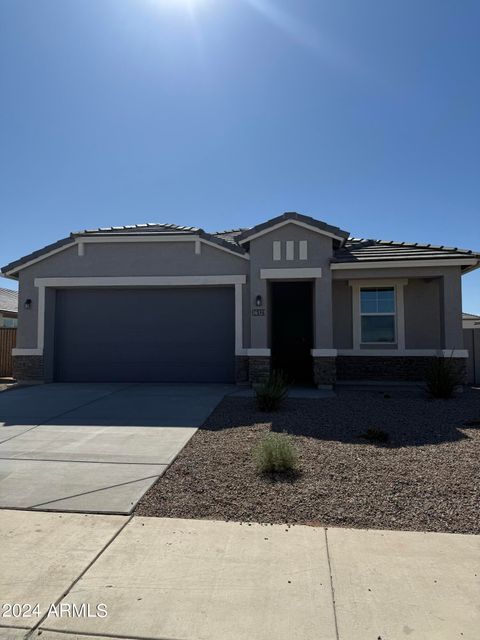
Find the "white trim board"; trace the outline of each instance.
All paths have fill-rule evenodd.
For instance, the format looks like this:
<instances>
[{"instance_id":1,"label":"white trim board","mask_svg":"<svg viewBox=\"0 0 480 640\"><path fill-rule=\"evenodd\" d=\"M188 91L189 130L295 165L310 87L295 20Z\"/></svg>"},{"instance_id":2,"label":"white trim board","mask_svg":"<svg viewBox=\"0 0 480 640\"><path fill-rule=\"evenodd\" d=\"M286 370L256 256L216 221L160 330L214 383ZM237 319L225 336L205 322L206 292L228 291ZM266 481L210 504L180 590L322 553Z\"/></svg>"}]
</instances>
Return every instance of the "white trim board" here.
<instances>
[{"instance_id":1,"label":"white trim board","mask_svg":"<svg viewBox=\"0 0 480 640\"><path fill-rule=\"evenodd\" d=\"M76 242L72 242L61 246L33 259L3 273L5 276L9 276L18 272L36 263L60 252L75 246Z\"/></svg>"},{"instance_id":2,"label":"white trim board","mask_svg":"<svg viewBox=\"0 0 480 640\"><path fill-rule=\"evenodd\" d=\"M37 341L37 348L24 350L17 349L15 355L43 355L45 335L45 293L47 287L60 288L105 287L126 287L199 286L234 285L235 289L235 355L242 355L243 349L243 294L242 287L246 282L246 275L220 275L216 276L172 276L90 277L36 278L34 282L38 290Z\"/></svg>"},{"instance_id":3,"label":"white trim board","mask_svg":"<svg viewBox=\"0 0 480 640\"><path fill-rule=\"evenodd\" d=\"M332 270L357 270L366 269L406 267L430 267L435 266L439 267L471 265L476 265L480 262L474 258L457 259L436 259L414 260L400 260L391 258L390 261L386 260L381 261L333 263L330 266Z\"/></svg>"},{"instance_id":4,"label":"white trim board","mask_svg":"<svg viewBox=\"0 0 480 640\"><path fill-rule=\"evenodd\" d=\"M195 253L199 255L198 243L202 243L235 256L246 260L250 260L249 253L241 254L226 247L193 234L183 235L166 235L155 235L150 237L144 236L135 237L131 236L122 237L118 236L106 237L108 236L77 236L69 242L48 252L30 260L8 271L4 272L5 277L18 272L57 253L73 247L78 246L77 252L79 257L85 256L85 244L99 244L122 243L134 242L138 243L167 242L191 242L195 243Z\"/></svg>"},{"instance_id":5,"label":"white trim board","mask_svg":"<svg viewBox=\"0 0 480 640\"><path fill-rule=\"evenodd\" d=\"M43 348L13 348L12 351L12 356L42 356L43 354Z\"/></svg>"},{"instance_id":6,"label":"white trim board","mask_svg":"<svg viewBox=\"0 0 480 640\"><path fill-rule=\"evenodd\" d=\"M270 357L271 355L271 349L269 348L245 348L247 349L243 349L242 353L237 355L251 356L264 357Z\"/></svg>"},{"instance_id":7,"label":"white trim board","mask_svg":"<svg viewBox=\"0 0 480 640\"><path fill-rule=\"evenodd\" d=\"M139 276L73 277L35 278L34 282L36 287L77 287L86 286L90 287L103 286L113 287L118 286L122 287L149 286L193 286L246 284L246 275L204 275L198 276Z\"/></svg>"},{"instance_id":8,"label":"white trim board","mask_svg":"<svg viewBox=\"0 0 480 640\"><path fill-rule=\"evenodd\" d=\"M317 227L301 221L293 219L289 219L268 227L249 236L244 239L239 241L239 244L243 244L251 241L259 237L272 232L289 224L293 224L317 233L337 240L344 244L346 238L338 236L325 230L320 229Z\"/></svg>"},{"instance_id":9,"label":"white trim board","mask_svg":"<svg viewBox=\"0 0 480 640\"><path fill-rule=\"evenodd\" d=\"M314 357L336 357L338 353L337 349L311 349L310 353Z\"/></svg>"},{"instance_id":10,"label":"white trim board","mask_svg":"<svg viewBox=\"0 0 480 640\"><path fill-rule=\"evenodd\" d=\"M457 358L468 358L468 350L446 350L442 349L438 350L434 349L405 349L401 350L397 349L338 349L338 356L350 356L397 357L439 357L448 358L452 357Z\"/></svg>"},{"instance_id":11,"label":"white trim board","mask_svg":"<svg viewBox=\"0 0 480 640\"><path fill-rule=\"evenodd\" d=\"M260 279L294 279L317 278L322 277L322 268L272 268L270 269L260 269Z\"/></svg>"},{"instance_id":12,"label":"white trim board","mask_svg":"<svg viewBox=\"0 0 480 640\"><path fill-rule=\"evenodd\" d=\"M229 248L208 240L198 235L194 234L179 235L171 234L161 234L163 235L143 236L82 236L74 238L76 243L98 244L115 243L135 243L170 242L191 242L195 243L195 253L199 255L198 245L201 243L226 252L237 257L248 260L250 259L249 254L241 254Z\"/></svg>"}]
</instances>

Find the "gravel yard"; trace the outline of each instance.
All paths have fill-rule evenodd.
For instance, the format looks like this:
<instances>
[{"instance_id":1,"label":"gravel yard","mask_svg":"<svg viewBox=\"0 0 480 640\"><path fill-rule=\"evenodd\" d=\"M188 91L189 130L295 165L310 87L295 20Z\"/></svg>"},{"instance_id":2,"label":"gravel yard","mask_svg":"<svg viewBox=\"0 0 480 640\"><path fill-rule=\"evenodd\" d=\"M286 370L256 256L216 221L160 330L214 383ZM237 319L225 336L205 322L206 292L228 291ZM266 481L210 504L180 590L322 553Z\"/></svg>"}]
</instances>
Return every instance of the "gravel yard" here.
<instances>
[{"instance_id":1,"label":"gravel yard","mask_svg":"<svg viewBox=\"0 0 480 640\"><path fill-rule=\"evenodd\" d=\"M318 400L289 398L279 413L257 413L253 398L225 398L160 480L148 491L136 509L136 515L281 523L299 523L316 525L465 533L480 533L480 389L470 389L450 401L428 400L420 389L387 391L339 391L336 398ZM258 475L253 464L252 449L269 430L289 433L299 455L301 474L295 479L280 480ZM368 428L383 429L391 437L386 444L373 444L359 437Z\"/></svg>"}]
</instances>

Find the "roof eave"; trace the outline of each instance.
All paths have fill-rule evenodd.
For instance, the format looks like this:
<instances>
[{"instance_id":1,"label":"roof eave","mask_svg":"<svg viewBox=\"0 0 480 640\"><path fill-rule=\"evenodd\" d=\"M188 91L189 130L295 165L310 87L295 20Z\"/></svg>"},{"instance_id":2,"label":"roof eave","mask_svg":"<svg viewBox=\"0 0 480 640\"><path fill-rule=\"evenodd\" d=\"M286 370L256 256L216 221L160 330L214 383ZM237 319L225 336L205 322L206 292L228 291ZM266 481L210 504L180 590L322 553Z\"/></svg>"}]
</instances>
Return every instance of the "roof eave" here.
<instances>
[{"instance_id":1,"label":"roof eave","mask_svg":"<svg viewBox=\"0 0 480 640\"><path fill-rule=\"evenodd\" d=\"M185 231L171 229L171 230L160 232L122 232L117 233L113 232L73 232L69 236L36 251L6 265L0 269L0 274L7 278L17 280L19 271L30 265L42 260L76 243L79 239L84 238L98 237L107 239L113 237L143 237L165 236L172 237L177 236L194 235L200 238L234 254L244 257L249 256L244 248L212 235L200 229Z\"/></svg>"},{"instance_id":2,"label":"roof eave","mask_svg":"<svg viewBox=\"0 0 480 640\"><path fill-rule=\"evenodd\" d=\"M412 267L414 268L426 266L458 266L462 267L462 274L477 269L480 265L480 259L475 256L460 256L455 257L447 257L405 258L405 257L369 260L352 260L352 261L332 259L330 264L333 270L352 269L380 268L399 267Z\"/></svg>"},{"instance_id":3,"label":"roof eave","mask_svg":"<svg viewBox=\"0 0 480 640\"><path fill-rule=\"evenodd\" d=\"M70 233L70 236L59 240L27 255L0 268L0 274L5 277L17 280L18 278L18 272L31 264L35 263L48 257L48 256L63 250L69 246L75 244L75 239Z\"/></svg>"}]
</instances>

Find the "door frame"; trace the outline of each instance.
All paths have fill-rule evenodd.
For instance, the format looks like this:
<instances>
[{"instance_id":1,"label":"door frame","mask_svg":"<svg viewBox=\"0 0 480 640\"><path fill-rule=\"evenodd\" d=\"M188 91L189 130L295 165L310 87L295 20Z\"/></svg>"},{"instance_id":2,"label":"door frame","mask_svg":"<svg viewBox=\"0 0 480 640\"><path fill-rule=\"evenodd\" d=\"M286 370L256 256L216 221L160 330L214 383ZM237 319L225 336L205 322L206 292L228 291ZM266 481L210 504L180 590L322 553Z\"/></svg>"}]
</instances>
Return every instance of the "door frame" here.
<instances>
[{"instance_id":1,"label":"door frame","mask_svg":"<svg viewBox=\"0 0 480 640\"><path fill-rule=\"evenodd\" d=\"M269 335L270 353L272 360L276 357L273 330L273 326L275 315L273 288L278 284L294 285L301 284L309 284L309 290L310 326L310 343L307 350L308 356L311 359L312 352L315 341L315 293L314 289L315 281L309 278L299 278L291 279L275 278L268 282L268 300L270 311L269 316ZM312 374L313 377L313 369Z\"/></svg>"}]
</instances>

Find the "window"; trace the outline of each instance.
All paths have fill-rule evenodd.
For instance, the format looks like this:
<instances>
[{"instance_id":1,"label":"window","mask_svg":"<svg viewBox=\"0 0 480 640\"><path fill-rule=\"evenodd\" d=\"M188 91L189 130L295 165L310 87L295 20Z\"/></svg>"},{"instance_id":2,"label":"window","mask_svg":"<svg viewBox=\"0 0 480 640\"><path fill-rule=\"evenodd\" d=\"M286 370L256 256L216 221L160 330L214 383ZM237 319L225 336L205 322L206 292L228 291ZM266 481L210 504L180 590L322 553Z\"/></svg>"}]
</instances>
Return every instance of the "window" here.
<instances>
[{"instance_id":1,"label":"window","mask_svg":"<svg viewBox=\"0 0 480 640\"><path fill-rule=\"evenodd\" d=\"M396 343L396 312L395 287L379 287L377 288L360 288L360 295L361 337L361 343Z\"/></svg>"},{"instance_id":2,"label":"window","mask_svg":"<svg viewBox=\"0 0 480 640\"><path fill-rule=\"evenodd\" d=\"M17 318L10 318L4 317L2 321L2 319L0 319L0 326L3 326L3 328L16 328L17 326Z\"/></svg>"}]
</instances>

